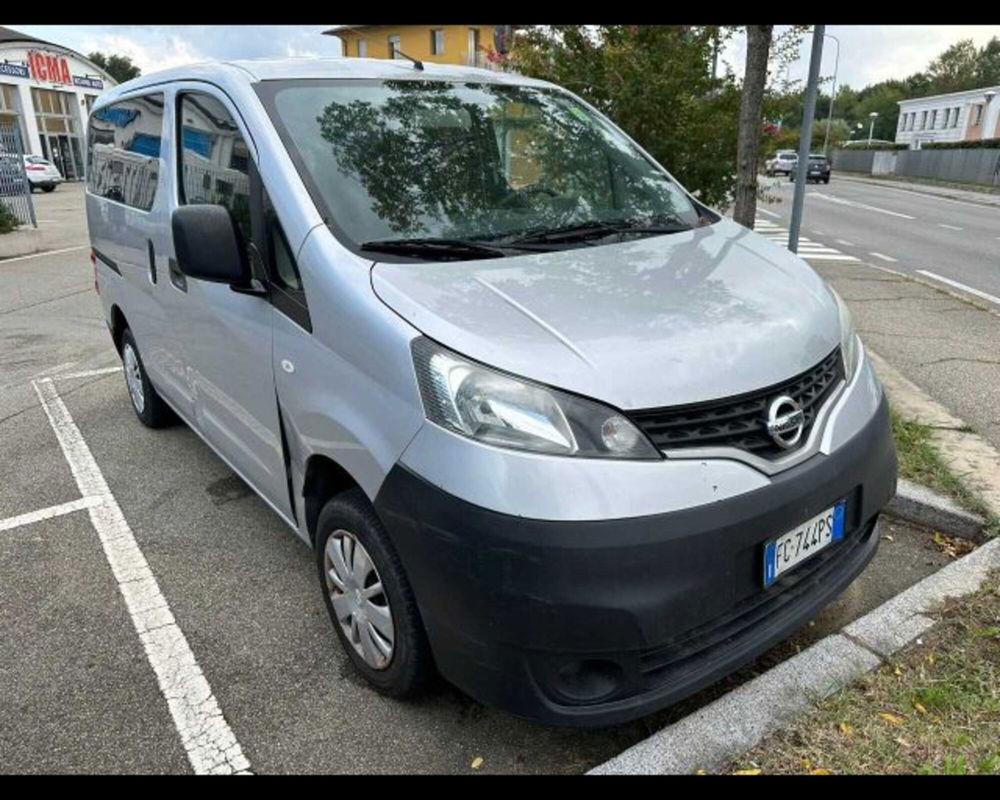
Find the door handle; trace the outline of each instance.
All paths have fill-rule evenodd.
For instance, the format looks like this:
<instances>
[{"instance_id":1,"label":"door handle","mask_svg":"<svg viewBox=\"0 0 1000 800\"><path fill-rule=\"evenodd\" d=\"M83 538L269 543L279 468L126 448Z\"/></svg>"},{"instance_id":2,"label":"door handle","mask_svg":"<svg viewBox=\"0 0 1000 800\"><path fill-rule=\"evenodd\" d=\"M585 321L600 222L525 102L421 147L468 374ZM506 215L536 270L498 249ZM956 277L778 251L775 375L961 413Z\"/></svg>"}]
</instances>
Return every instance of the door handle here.
<instances>
[{"instance_id":1,"label":"door handle","mask_svg":"<svg viewBox=\"0 0 1000 800\"><path fill-rule=\"evenodd\" d=\"M147 240L147 248L149 264L149 278L151 283L155 285L157 282L157 275L154 246L151 240Z\"/></svg>"},{"instance_id":2,"label":"door handle","mask_svg":"<svg viewBox=\"0 0 1000 800\"><path fill-rule=\"evenodd\" d=\"M171 257L168 261L169 278L174 287L183 292L187 292L186 278L179 268L176 259Z\"/></svg>"}]
</instances>

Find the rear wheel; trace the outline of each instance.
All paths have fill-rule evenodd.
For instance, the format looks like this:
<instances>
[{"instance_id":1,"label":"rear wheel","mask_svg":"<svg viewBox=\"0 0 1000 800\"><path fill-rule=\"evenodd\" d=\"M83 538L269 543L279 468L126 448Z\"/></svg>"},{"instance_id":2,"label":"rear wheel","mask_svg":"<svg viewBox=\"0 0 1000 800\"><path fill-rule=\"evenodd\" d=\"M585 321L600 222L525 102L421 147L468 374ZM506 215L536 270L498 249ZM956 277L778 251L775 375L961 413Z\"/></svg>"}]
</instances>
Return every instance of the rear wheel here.
<instances>
[{"instance_id":1,"label":"rear wheel","mask_svg":"<svg viewBox=\"0 0 1000 800\"><path fill-rule=\"evenodd\" d=\"M157 428L172 424L177 419L173 412L160 397L149 381L133 336L127 327L122 335L122 348L121 353L126 384L133 408L140 421L148 427Z\"/></svg>"},{"instance_id":2,"label":"rear wheel","mask_svg":"<svg viewBox=\"0 0 1000 800\"><path fill-rule=\"evenodd\" d=\"M47 193L51 192L55 190L55 185L46 185L48 186L43 186L41 187L43 191Z\"/></svg>"},{"instance_id":3,"label":"rear wheel","mask_svg":"<svg viewBox=\"0 0 1000 800\"><path fill-rule=\"evenodd\" d=\"M414 696L426 687L434 672L432 656L414 596L398 556L371 504L360 489L352 489L335 496L323 508L318 519L315 545L318 571L325 603L338 638L356 670L380 693L399 698Z\"/></svg>"}]
</instances>

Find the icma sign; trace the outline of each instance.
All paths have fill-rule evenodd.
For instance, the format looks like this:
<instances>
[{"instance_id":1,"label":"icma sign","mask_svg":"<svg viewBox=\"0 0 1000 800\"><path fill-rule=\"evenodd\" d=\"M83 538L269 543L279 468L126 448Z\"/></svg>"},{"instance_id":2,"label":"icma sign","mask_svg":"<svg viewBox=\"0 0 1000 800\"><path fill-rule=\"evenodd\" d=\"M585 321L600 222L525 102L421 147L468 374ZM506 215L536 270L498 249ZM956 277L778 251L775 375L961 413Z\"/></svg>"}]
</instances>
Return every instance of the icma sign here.
<instances>
[{"instance_id":1,"label":"icma sign","mask_svg":"<svg viewBox=\"0 0 1000 800\"><path fill-rule=\"evenodd\" d=\"M67 58L38 51L29 51L27 56L32 77L40 80L68 84L73 83L70 73Z\"/></svg>"}]
</instances>

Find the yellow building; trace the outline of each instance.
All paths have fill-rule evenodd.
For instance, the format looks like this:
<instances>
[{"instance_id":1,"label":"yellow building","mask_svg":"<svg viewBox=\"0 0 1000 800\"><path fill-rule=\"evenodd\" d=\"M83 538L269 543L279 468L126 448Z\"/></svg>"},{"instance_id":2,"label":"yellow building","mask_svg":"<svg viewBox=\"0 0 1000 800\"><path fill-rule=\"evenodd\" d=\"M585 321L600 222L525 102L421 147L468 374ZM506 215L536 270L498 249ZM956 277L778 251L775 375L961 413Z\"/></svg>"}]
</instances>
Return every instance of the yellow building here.
<instances>
[{"instance_id":1,"label":"yellow building","mask_svg":"<svg viewBox=\"0 0 1000 800\"><path fill-rule=\"evenodd\" d=\"M510 30L511 26L473 25L341 25L324 32L342 39L343 55L348 57L399 58L398 51L421 61L492 68L494 64L488 59L488 53L496 51L494 35L497 28Z\"/></svg>"}]
</instances>

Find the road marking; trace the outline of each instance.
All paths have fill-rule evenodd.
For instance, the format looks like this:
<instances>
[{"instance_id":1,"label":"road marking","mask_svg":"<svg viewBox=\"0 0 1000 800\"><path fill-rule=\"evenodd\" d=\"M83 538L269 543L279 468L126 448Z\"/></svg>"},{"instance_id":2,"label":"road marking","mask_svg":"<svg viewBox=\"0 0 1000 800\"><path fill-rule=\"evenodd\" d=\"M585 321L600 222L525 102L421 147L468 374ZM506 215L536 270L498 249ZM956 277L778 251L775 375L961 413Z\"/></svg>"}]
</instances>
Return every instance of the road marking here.
<instances>
[{"instance_id":1,"label":"road marking","mask_svg":"<svg viewBox=\"0 0 1000 800\"><path fill-rule=\"evenodd\" d=\"M819 235L822 236L826 234L822 231L813 229L815 230L811 231L816 235Z\"/></svg>"},{"instance_id":2,"label":"road marking","mask_svg":"<svg viewBox=\"0 0 1000 800\"><path fill-rule=\"evenodd\" d=\"M193 770L199 774L229 774L249 771L250 765L226 721L209 685L172 613L126 520L92 454L59 394L51 377L32 382L82 496L101 499L88 509L91 521L98 534L108 562L163 695Z\"/></svg>"},{"instance_id":3,"label":"road marking","mask_svg":"<svg viewBox=\"0 0 1000 800\"><path fill-rule=\"evenodd\" d=\"M797 256L808 261L815 260L859 262L858 258L844 253L821 242L817 242L805 237L799 237ZM759 234L768 240L782 247L787 248L788 236L788 230L774 224L758 218L755 222L755 227L761 227Z\"/></svg>"},{"instance_id":4,"label":"road marking","mask_svg":"<svg viewBox=\"0 0 1000 800\"><path fill-rule=\"evenodd\" d=\"M89 249L90 245L81 245L72 247L45 251L28 255L13 257L12 258L0 259L0 265L4 265L12 262L53 255L83 249Z\"/></svg>"},{"instance_id":5,"label":"road marking","mask_svg":"<svg viewBox=\"0 0 1000 800\"><path fill-rule=\"evenodd\" d=\"M69 373L57 374L52 375L51 378L55 380L62 380L89 377L114 373L123 371L120 365L118 366L87 370Z\"/></svg>"},{"instance_id":6,"label":"road marking","mask_svg":"<svg viewBox=\"0 0 1000 800\"><path fill-rule=\"evenodd\" d=\"M910 215L881 208L854 201L847 200L823 193L819 192L812 192L811 196L822 198L832 202L850 206L906 219L912 220L917 218Z\"/></svg>"},{"instance_id":7,"label":"road marking","mask_svg":"<svg viewBox=\"0 0 1000 800\"><path fill-rule=\"evenodd\" d=\"M938 223L939 227L945 228L950 230L961 231L964 229L957 226L942 223Z\"/></svg>"},{"instance_id":8,"label":"road marking","mask_svg":"<svg viewBox=\"0 0 1000 800\"><path fill-rule=\"evenodd\" d=\"M89 508L99 503L103 502L103 498L98 496L90 496L12 517L0 521L0 531L8 530Z\"/></svg>"},{"instance_id":9,"label":"road marking","mask_svg":"<svg viewBox=\"0 0 1000 800\"><path fill-rule=\"evenodd\" d=\"M1000 298L990 294L937 274L926 270L917 270L918 273L947 284L993 303L1000 305Z\"/></svg>"},{"instance_id":10,"label":"road marking","mask_svg":"<svg viewBox=\"0 0 1000 800\"><path fill-rule=\"evenodd\" d=\"M847 240L841 239L836 239L835 241L839 244L843 245L844 246L849 246L853 247L854 245L855 244Z\"/></svg>"},{"instance_id":11,"label":"road marking","mask_svg":"<svg viewBox=\"0 0 1000 800\"><path fill-rule=\"evenodd\" d=\"M763 208L758 208L757 211L764 214L777 218L780 218L781 215L774 212L769 211Z\"/></svg>"},{"instance_id":12,"label":"road marking","mask_svg":"<svg viewBox=\"0 0 1000 800\"><path fill-rule=\"evenodd\" d=\"M949 202L958 203L979 208L988 208L996 205L992 203L986 203L963 200L936 193L919 191L892 186L889 186L884 183L877 183L863 179L845 177L840 175L840 179L855 183L866 184L870 187L874 187L916 195L920 197L941 200Z\"/></svg>"},{"instance_id":13,"label":"road marking","mask_svg":"<svg viewBox=\"0 0 1000 800\"><path fill-rule=\"evenodd\" d=\"M844 254L820 254L804 253L800 256L806 260L850 261L851 262L856 262L860 260L857 257Z\"/></svg>"},{"instance_id":14,"label":"road marking","mask_svg":"<svg viewBox=\"0 0 1000 800\"><path fill-rule=\"evenodd\" d=\"M872 256L888 262L893 263L897 262L897 259L893 258L877 252L871 251L869 254Z\"/></svg>"}]
</instances>

